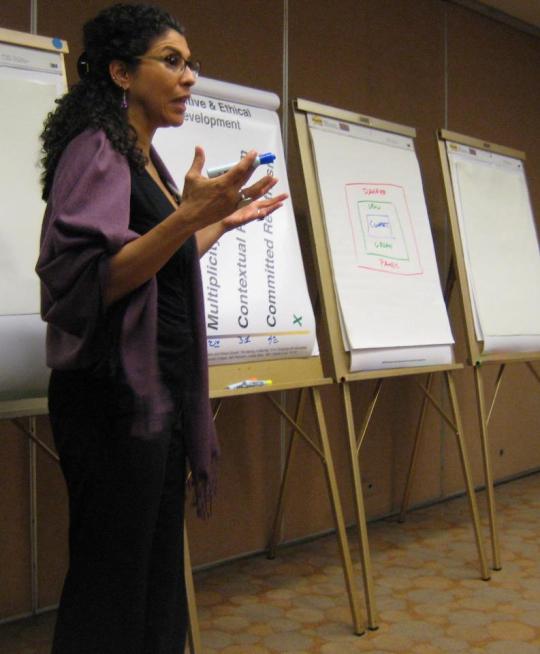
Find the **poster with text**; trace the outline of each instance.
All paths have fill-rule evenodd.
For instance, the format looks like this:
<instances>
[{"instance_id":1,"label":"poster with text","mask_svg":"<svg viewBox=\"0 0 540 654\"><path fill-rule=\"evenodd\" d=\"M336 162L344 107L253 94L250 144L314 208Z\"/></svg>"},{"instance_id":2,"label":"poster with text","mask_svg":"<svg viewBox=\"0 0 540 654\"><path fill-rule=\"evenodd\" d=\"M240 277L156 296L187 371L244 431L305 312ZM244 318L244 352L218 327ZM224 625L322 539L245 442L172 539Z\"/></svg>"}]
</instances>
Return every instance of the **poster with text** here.
<instances>
[{"instance_id":1,"label":"poster with text","mask_svg":"<svg viewBox=\"0 0 540 654\"><path fill-rule=\"evenodd\" d=\"M311 356L315 345L315 323L307 288L291 199L284 206L264 219L228 232L201 258L201 267L204 288L209 361L213 364ZM237 161L250 150L275 153L274 163L258 166L248 184L250 185L265 174L275 176L280 180L270 193L290 193L287 178L279 121L276 112L279 103L273 94L210 80L199 81L189 102L183 127L159 130L153 143L181 190L184 176L192 163L195 145L203 146L206 158L206 169Z\"/></svg>"}]
</instances>

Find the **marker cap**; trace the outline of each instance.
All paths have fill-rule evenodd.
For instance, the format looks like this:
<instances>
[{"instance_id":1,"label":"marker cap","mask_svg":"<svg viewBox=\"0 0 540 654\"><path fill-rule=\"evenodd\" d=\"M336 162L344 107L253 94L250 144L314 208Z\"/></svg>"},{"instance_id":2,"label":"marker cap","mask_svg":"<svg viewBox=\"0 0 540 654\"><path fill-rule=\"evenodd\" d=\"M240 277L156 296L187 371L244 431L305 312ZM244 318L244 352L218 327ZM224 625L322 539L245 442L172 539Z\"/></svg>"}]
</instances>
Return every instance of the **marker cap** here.
<instances>
[{"instance_id":1,"label":"marker cap","mask_svg":"<svg viewBox=\"0 0 540 654\"><path fill-rule=\"evenodd\" d=\"M267 164L272 163L276 160L276 155L270 152L269 152L258 155L258 159L260 164Z\"/></svg>"}]
</instances>

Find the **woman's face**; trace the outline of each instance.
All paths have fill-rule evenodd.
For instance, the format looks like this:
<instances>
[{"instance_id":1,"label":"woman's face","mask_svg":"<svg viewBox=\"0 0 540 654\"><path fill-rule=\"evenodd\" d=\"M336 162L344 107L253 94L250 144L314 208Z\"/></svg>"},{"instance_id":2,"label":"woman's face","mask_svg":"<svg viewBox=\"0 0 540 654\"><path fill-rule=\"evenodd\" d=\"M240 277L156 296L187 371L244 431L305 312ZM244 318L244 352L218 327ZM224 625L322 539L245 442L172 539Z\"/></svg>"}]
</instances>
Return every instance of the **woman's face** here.
<instances>
[{"instance_id":1,"label":"woman's face","mask_svg":"<svg viewBox=\"0 0 540 654\"><path fill-rule=\"evenodd\" d=\"M129 82L128 91L128 119L140 135L145 134L151 137L158 127L178 126L183 123L187 100L190 96L192 86L195 82L195 77L187 65L180 74L174 65L180 63L179 56L186 62L190 59L190 51L185 37L172 29L153 40L147 52L141 57L138 68L128 75Z\"/></svg>"}]
</instances>

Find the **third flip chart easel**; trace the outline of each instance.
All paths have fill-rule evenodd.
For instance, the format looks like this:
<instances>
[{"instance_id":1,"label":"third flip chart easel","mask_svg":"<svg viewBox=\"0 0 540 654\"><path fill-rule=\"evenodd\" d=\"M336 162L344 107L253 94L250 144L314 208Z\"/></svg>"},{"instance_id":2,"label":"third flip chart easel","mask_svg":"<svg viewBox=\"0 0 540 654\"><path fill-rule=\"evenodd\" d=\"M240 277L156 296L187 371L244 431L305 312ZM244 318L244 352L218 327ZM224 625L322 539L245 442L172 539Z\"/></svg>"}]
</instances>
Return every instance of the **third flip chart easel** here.
<instances>
[{"instance_id":1,"label":"third flip chart easel","mask_svg":"<svg viewBox=\"0 0 540 654\"><path fill-rule=\"evenodd\" d=\"M488 428L493 409L496 401L507 364L524 362L536 380L540 383L540 376L531 363L540 360L540 352L533 351L529 352L483 353L483 343L477 338L473 314L474 301L468 279L464 248L461 236L450 168L447 151L447 142L450 142L510 157L524 161L526 156L523 152L445 130L440 130L438 135L439 151L453 242L453 266L460 289L460 299L463 311L468 353L468 362L474 369L475 388L481 439L484 473L487 494L493 563L493 569L498 570L502 568L497 524ZM499 368L491 400L487 398L483 365L496 364Z\"/></svg>"}]
</instances>

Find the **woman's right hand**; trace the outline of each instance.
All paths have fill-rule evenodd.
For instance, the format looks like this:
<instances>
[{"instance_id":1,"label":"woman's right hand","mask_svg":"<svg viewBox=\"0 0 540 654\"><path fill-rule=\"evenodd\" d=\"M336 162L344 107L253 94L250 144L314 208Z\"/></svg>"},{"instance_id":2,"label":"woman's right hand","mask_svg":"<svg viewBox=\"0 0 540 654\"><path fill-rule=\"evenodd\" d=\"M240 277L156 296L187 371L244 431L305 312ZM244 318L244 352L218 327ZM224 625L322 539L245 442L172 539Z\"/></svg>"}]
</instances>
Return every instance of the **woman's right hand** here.
<instances>
[{"instance_id":1,"label":"woman's right hand","mask_svg":"<svg viewBox=\"0 0 540 654\"><path fill-rule=\"evenodd\" d=\"M190 222L195 232L211 224L218 222L235 211L241 198L240 192L255 170L253 164L258 152L253 150L247 153L240 162L225 173L213 179L209 179L202 174L205 158L204 150L196 145L193 162L185 177L185 182L182 197L181 211L186 221ZM250 188L250 194L249 199L257 199L258 195L258 188L266 188L271 180L271 176L265 176Z\"/></svg>"}]
</instances>

